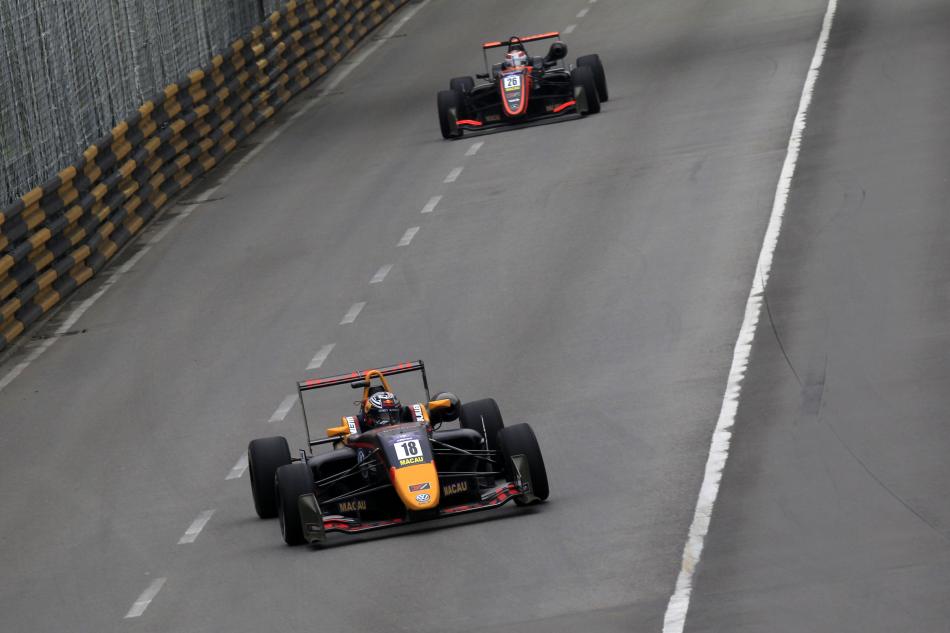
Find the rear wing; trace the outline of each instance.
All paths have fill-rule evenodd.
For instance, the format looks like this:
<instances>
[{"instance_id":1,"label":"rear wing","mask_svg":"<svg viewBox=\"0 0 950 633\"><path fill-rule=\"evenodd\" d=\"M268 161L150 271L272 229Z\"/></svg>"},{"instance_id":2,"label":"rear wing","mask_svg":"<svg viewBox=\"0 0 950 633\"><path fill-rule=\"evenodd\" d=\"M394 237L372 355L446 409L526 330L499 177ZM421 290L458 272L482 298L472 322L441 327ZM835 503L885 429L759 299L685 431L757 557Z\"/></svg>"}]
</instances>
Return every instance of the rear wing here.
<instances>
[{"instance_id":1,"label":"rear wing","mask_svg":"<svg viewBox=\"0 0 950 633\"><path fill-rule=\"evenodd\" d=\"M514 36L508 40L504 41L498 41L486 42L482 44L483 49L487 49L496 48L504 46L509 46L513 43L522 43L547 39L559 38L560 34L559 32L550 32L546 33L520 37Z\"/></svg>"},{"instance_id":2,"label":"rear wing","mask_svg":"<svg viewBox=\"0 0 950 633\"><path fill-rule=\"evenodd\" d=\"M328 377L299 381L297 385L298 396L303 414L308 443L310 447L337 440L334 438L312 440L305 404L303 398L303 393L307 391L352 383L364 380L371 374L375 375L390 376L413 372L421 372L427 403L430 399L429 388L423 360L416 360L383 367L351 372Z\"/></svg>"},{"instance_id":3,"label":"rear wing","mask_svg":"<svg viewBox=\"0 0 950 633\"><path fill-rule=\"evenodd\" d=\"M370 371L377 371L385 376L395 375L417 371L421 371L425 377L424 362L418 360L385 367L356 371L329 377L301 381L297 383L298 391L306 391L344 384L349 384L364 379Z\"/></svg>"}]
</instances>

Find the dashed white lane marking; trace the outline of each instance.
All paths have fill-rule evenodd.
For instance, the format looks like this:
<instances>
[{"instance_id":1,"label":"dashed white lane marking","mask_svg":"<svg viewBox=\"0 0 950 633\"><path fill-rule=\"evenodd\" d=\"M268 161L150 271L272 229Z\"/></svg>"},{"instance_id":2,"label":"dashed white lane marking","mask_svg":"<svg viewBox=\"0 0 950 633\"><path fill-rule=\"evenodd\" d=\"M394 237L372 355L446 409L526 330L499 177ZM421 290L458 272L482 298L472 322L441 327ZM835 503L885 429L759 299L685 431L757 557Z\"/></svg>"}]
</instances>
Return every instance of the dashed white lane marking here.
<instances>
[{"instance_id":1,"label":"dashed white lane marking","mask_svg":"<svg viewBox=\"0 0 950 633\"><path fill-rule=\"evenodd\" d=\"M211 509L201 512L198 516L187 529L182 537L179 539L178 544L186 544L193 543L206 525L216 510Z\"/></svg>"},{"instance_id":2,"label":"dashed white lane marking","mask_svg":"<svg viewBox=\"0 0 950 633\"><path fill-rule=\"evenodd\" d=\"M225 173L216 185L206 190L197 198L197 202L204 202L220 189L228 179L255 156L293 122L318 104L326 94L332 91L341 81L384 43L394 36L418 11L428 4L429 0L424 0L418 4L405 10L405 14L378 40L369 46L352 60L347 67L333 73L334 77L327 84L323 92L312 100L266 137L253 149ZM0 381L0 392L18 377L25 369L48 349L60 336L71 328L75 323L105 292L114 281L115 275L101 285L103 286L97 292L75 309L61 327L57 329L56 335L48 339L34 349L23 362L17 363ZM143 242L145 246L125 265L126 273L148 250L150 245L155 244L163 238L179 223L194 211L196 207L191 207L171 218L157 235Z\"/></svg>"},{"instance_id":3,"label":"dashed white lane marking","mask_svg":"<svg viewBox=\"0 0 950 633\"><path fill-rule=\"evenodd\" d=\"M371 284L380 283L384 280L392 268L392 264L388 264L381 267L373 276L370 281Z\"/></svg>"},{"instance_id":4,"label":"dashed white lane marking","mask_svg":"<svg viewBox=\"0 0 950 633\"><path fill-rule=\"evenodd\" d=\"M570 24L561 31L562 34L569 34L573 32L577 25L575 24Z\"/></svg>"},{"instance_id":5,"label":"dashed white lane marking","mask_svg":"<svg viewBox=\"0 0 950 633\"><path fill-rule=\"evenodd\" d=\"M117 282L121 276L129 272L142 257L151 250L149 246L144 246L114 273L105 280L97 291L73 310L69 315L55 330L51 337L36 345L26 358L8 371L0 381L0 392L16 379L28 366L38 358L62 336L68 332L89 308Z\"/></svg>"},{"instance_id":6,"label":"dashed white lane marking","mask_svg":"<svg viewBox=\"0 0 950 633\"><path fill-rule=\"evenodd\" d=\"M248 459L247 454L245 451L226 476L226 480L238 479L242 477L248 466Z\"/></svg>"},{"instance_id":7,"label":"dashed white lane marking","mask_svg":"<svg viewBox=\"0 0 950 633\"><path fill-rule=\"evenodd\" d=\"M424 214L431 213L439 203L442 198L441 194L440 195L432 196L424 206L420 212Z\"/></svg>"},{"instance_id":8,"label":"dashed white lane marking","mask_svg":"<svg viewBox=\"0 0 950 633\"><path fill-rule=\"evenodd\" d=\"M771 214L760 252L742 323L735 347L726 387L718 419L713 433L707 461L674 592L669 601L664 618L663 633L682 633L689 606L695 570L700 562L705 540L718 494L722 475L727 460L744 378L747 368L773 260L773 256L781 230L791 183L795 172L808 111L825 52L838 0L829 0L818 41L804 85L797 113L793 125L785 158L777 185Z\"/></svg>"},{"instance_id":9,"label":"dashed white lane marking","mask_svg":"<svg viewBox=\"0 0 950 633\"><path fill-rule=\"evenodd\" d=\"M589 8L584 8L577 13L576 17L579 18L584 18L587 14L589 12Z\"/></svg>"},{"instance_id":10,"label":"dashed white lane marking","mask_svg":"<svg viewBox=\"0 0 950 633\"><path fill-rule=\"evenodd\" d=\"M466 152L464 156L474 156L484 144L484 141L477 141L470 146Z\"/></svg>"},{"instance_id":11,"label":"dashed white lane marking","mask_svg":"<svg viewBox=\"0 0 950 633\"><path fill-rule=\"evenodd\" d=\"M589 4L594 4L599 0L588 0L589 2Z\"/></svg>"},{"instance_id":12,"label":"dashed white lane marking","mask_svg":"<svg viewBox=\"0 0 950 633\"><path fill-rule=\"evenodd\" d=\"M341 325L353 323L356 319L359 314L366 304L365 302L358 302L354 304L344 316L340 323Z\"/></svg>"},{"instance_id":13,"label":"dashed white lane marking","mask_svg":"<svg viewBox=\"0 0 950 633\"><path fill-rule=\"evenodd\" d=\"M311 370L320 368L334 348L336 344L327 344L320 348L320 349L311 360L306 369ZM289 397L292 401L296 399L296 395L292 393ZM286 397L284 402L287 401ZM281 407L284 404L283 401Z\"/></svg>"},{"instance_id":14,"label":"dashed white lane marking","mask_svg":"<svg viewBox=\"0 0 950 633\"><path fill-rule=\"evenodd\" d=\"M413 238L420 229L420 227L417 226L408 228L402 237L397 244L397 246L408 246L411 242Z\"/></svg>"},{"instance_id":15,"label":"dashed white lane marking","mask_svg":"<svg viewBox=\"0 0 950 633\"><path fill-rule=\"evenodd\" d=\"M464 167L454 167L448 174L445 178L443 182L446 183L450 183L455 182L461 173Z\"/></svg>"},{"instance_id":16,"label":"dashed white lane marking","mask_svg":"<svg viewBox=\"0 0 950 633\"><path fill-rule=\"evenodd\" d=\"M142 615L166 582L166 578L156 578L143 592L135 602L124 617L125 619L136 618Z\"/></svg>"},{"instance_id":17,"label":"dashed white lane marking","mask_svg":"<svg viewBox=\"0 0 950 633\"><path fill-rule=\"evenodd\" d=\"M282 421L293 407L297 399L297 394L289 394L283 399L267 421L269 423L274 423Z\"/></svg>"}]
</instances>

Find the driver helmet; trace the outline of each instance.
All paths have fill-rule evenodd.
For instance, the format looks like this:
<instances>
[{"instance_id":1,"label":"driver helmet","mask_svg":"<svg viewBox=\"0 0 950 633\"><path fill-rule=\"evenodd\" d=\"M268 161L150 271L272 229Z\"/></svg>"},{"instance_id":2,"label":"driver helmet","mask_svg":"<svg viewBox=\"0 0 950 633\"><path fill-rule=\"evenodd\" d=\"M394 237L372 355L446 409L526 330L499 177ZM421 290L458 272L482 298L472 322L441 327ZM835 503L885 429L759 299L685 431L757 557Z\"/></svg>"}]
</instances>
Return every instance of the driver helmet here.
<instances>
[{"instance_id":1,"label":"driver helmet","mask_svg":"<svg viewBox=\"0 0 950 633\"><path fill-rule=\"evenodd\" d=\"M516 49L512 49L506 55L505 63L507 67L511 68L523 66L527 65L527 56L524 50Z\"/></svg>"},{"instance_id":2,"label":"driver helmet","mask_svg":"<svg viewBox=\"0 0 950 633\"><path fill-rule=\"evenodd\" d=\"M371 395L368 399L365 406L365 419L372 427L393 424L398 424L401 420L401 405L399 401L393 393L386 391L380 391Z\"/></svg>"}]
</instances>

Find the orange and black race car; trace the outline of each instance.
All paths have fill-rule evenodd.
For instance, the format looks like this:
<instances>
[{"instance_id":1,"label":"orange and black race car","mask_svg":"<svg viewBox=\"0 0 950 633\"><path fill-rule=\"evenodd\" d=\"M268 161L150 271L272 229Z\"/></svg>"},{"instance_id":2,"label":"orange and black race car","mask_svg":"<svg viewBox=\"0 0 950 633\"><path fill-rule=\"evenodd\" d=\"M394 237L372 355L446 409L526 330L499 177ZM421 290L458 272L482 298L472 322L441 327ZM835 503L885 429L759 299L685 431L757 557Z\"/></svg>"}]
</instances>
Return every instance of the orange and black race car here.
<instances>
[{"instance_id":1,"label":"orange and black race car","mask_svg":"<svg viewBox=\"0 0 950 633\"><path fill-rule=\"evenodd\" d=\"M437 103L441 132L444 138L460 138L466 130L484 130L499 126L571 114L587 115L600 112L602 102L607 102L608 94L603 64L597 54L580 56L574 68L565 67L563 60L567 57L567 46L559 38L558 31L521 37L514 36L505 41L486 42L482 45L486 72L475 76L484 82L476 84L471 76L455 77L450 82L449 89L438 92ZM529 56L524 43L554 38L546 56ZM506 47L505 57L499 62L490 65L487 51Z\"/></svg>"},{"instance_id":2,"label":"orange and black race car","mask_svg":"<svg viewBox=\"0 0 950 633\"><path fill-rule=\"evenodd\" d=\"M299 382L298 394L303 410L308 446L292 458L286 438L280 436L251 440L248 449L248 462L254 505L260 518L278 517L284 541L289 545L324 543L329 532L355 533L499 507L511 500L520 505L539 503L550 494L545 467L534 432L526 422L505 427L497 405L492 398L462 403L451 393L440 393L431 399L423 361L413 362ZM343 384L362 390L355 414L341 417L341 424L326 429L327 438L311 439L304 393ZM413 372L421 373L424 401L404 406L393 391L389 378ZM325 444L333 444L333 450L314 454L313 448ZM442 428L458 419L460 428Z\"/></svg>"}]
</instances>

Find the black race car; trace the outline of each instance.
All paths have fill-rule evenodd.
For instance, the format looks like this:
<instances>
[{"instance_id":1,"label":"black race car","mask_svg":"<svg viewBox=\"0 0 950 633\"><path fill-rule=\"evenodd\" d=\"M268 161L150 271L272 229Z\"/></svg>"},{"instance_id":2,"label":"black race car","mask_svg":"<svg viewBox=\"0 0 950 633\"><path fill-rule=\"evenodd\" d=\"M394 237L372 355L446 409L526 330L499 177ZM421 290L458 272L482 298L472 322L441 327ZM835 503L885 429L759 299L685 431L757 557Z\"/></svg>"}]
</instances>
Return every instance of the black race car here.
<instances>
[{"instance_id":1,"label":"black race car","mask_svg":"<svg viewBox=\"0 0 950 633\"><path fill-rule=\"evenodd\" d=\"M444 138L458 138L467 130L478 130L570 114L586 115L600 113L601 103L609 100L603 64L597 54L580 56L574 68L565 67L563 62L567 54L567 46L559 38L558 31L523 37L514 36L505 41L487 42L483 44L486 72L475 77L484 81L477 84L470 75L451 79L449 89L440 91L436 97L441 131ZM545 56L528 56L524 43L555 38ZM488 50L504 47L507 51L504 60L489 65Z\"/></svg>"},{"instance_id":2,"label":"black race car","mask_svg":"<svg viewBox=\"0 0 950 633\"><path fill-rule=\"evenodd\" d=\"M504 426L497 404L490 398L462 404L452 393L440 393L431 399L423 361L417 361L297 383L309 445L292 458L286 438L280 436L251 440L248 449L248 462L254 506L260 518L278 517L284 541L289 545L324 542L329 532L355 533L499 507L512 499L521 506L546 500L549 490L545 467L535 435L528 423ZM363 390L356 414L342 417L340 425L326 429L327 438L312 440L303 393L343 384ZM385 424L370 424L372 397L394 397L388 377L413 372L421 372L425 401L405 406L394 404L393 415ZM313 447L332 443L334 450L314 454ZM459 419L459 428L448 429L441 426Z\"/></svg>"}]
</instances>

